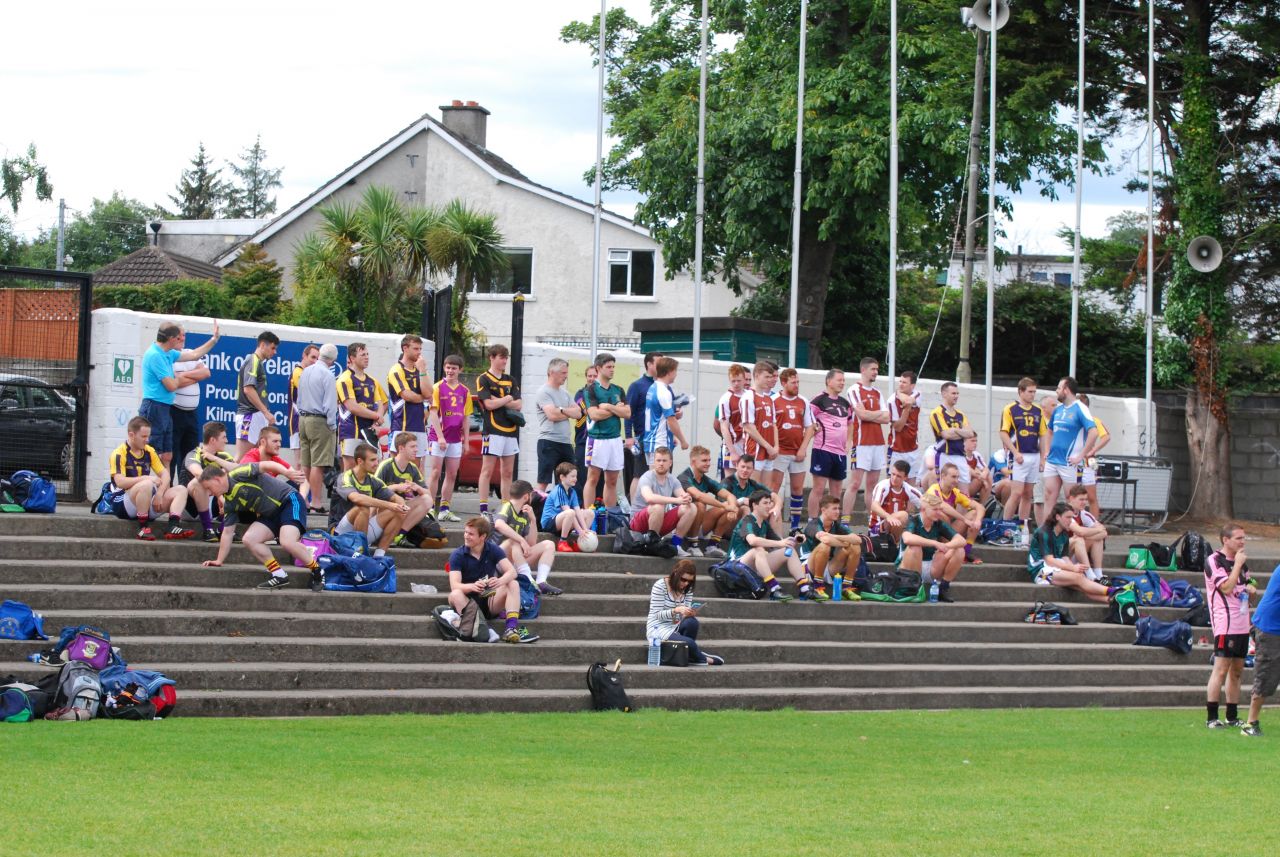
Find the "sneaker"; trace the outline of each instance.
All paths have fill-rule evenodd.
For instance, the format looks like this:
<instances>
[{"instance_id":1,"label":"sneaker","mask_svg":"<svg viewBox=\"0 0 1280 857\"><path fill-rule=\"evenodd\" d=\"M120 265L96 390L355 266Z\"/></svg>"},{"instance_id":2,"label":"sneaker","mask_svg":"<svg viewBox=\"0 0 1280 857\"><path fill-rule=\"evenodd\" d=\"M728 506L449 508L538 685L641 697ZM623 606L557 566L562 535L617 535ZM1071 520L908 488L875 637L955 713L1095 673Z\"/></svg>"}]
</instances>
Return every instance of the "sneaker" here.
<instances>
[{"instance_id":1,"label":"sneaker","mask_svg":"<svg viewBox=\"0 0 1280 857\"><path fill-rule=\"evenodd\" d=\"M437 516L438 521L454 523L460 523L462 519L455 514L452 510L446 509L439 512Z\"/></svg>"},{"instance_id":2,"label":"sneaker","mask_svg":"<svg viewBox=\"0 0 1280 857\"><path fill-rule=\"evenodd\" d=\"M192 529L185 528L178 524L174 524L169 527L163 536L167 540L178 540L189 539L195 536L195 531Z\"/></svg>"},{"instance_id":3,"label":"sneaker","mask_svg":"<svg viewBox=\"0 0 1280 857\"><path fill-rule=\"evenodd\" d=\"M676 555L677 558L688 558L694 555L690 553L690 551L685 549L683 545L675 545Z\"/></svg>"},{"instance_id":4,"label":"sneaker","mask_svg":"<svg viewBox=\"0 0 1280 857\"><path fill-rule=\"evenodd\" d=\"M398 534L393 540L391 544L392 547L404 548L409 547L415 547L404 534Z\"/></svg>"},{"instance_id":5,"label":"sneaker","mask_svg":"<svg viewBox=\"0 0 1280 857\"><path fill-rule=\"evenodd\" d=\"M705 556L704 552L697 544L691 544L687 552L688 556L693 557L701 557Z\"/></svg>"},{"instance_id":6,"label":"sneaker","mask_svg":"<svg viewBox=\"0 0 1280 857\"><path fill-rule=\"evenodd\" d=\"M220 542L221 534L217 529L209 529L204 531L202 538L203 543L216 544Z\"/></svg>"},{"instance_id":7,"label":"sneaker","mask_svg":"<svg viewBox=\"0 0 1280 857\"><path fill-rule=\"evenodd\" d=\"M770 601L773 601L785 603L793 600L793 596L783 592L779 587L770 592L768 597Z\"/></svg>"},{"instance_id":8,"label":"sneaker","mask_svg":"<svg viewBox=\"0 0 1280 857\"><path fill-rule=\"evenodd\" d=\"M1226 728L1242 728L1246 725L1245 721L1238 719L1232 719L1225 722Z\"/></svg>"},{"instance_id":9,"label":"sneaker","mask_svg":"<svg viewBox=\"0 0 1280 857\"><path fill-rule=\"evenodd\" d=\"M536 585L541 595L554 596L558 596L563 594L563 590L546 582L544 582Z\"/></svg>"},{"instance_id":10,"label":"sneaker","mask_svg":"<svg viewBox=\"0 0 1280 857\"><path fill-rule=\"evenodd\" d=\"M526 644L534 643L540 639L540 636L532 633L526 626L520 626L515 630L519 638L518 642Z\"/></svg>"},{"instance_id":11,"label":"sneaker","mask_svg":"<svg viewBox=\"0 0 1280 857\"><path fill-rule=\"evenodd\" d=\"M727 553L717 545L712 545L703 548L703 555L708 558L719 560L727 557Z\"/></svg>"},{"instance_id":12,"label":"sneaker","mask_svg":"<svg viewBox=\"0 0 1280 857\"><path fill-rule=\"evenodd\" d=\"M855 589L850 588L842 590L841 599L847 601L861 601L862 599L859 593Z\"/></svg>"},{"instance_id":13,"label":"sneaker","mask_svg":"<svg viewBox=\"0 0 1280 857\"><path fill-rule=\"evenodd\" d=\"M965 558L964 563L969 564L980 565L985 564L981 557L971 554Z\"/></svg>"},{"instance_id":14,"label":"sneaker","mask_svg":"<svg viewBox=\"0 0 1280 857\"><path fill-rule=\"evenodd\" d=\"M818 587L810 590L807 595L801 595L801 600L809 600L820 603L829 601L830 597L823 588Z\"/></svg>"},{"instance_id":15,"label":"sneaker","mask_svg":"<svg viewBox=\"0 0 1280 857\"><path fill-rule=\"evenodd\" d=\"M150 526L148 524L140 527L137 533L137 540L154 541L156 538Z\"/></svg>"},{"instance_id":16,"label":"sneaker","mask_svg":"<svg viewBox=\"0 0 1280 857\"><path fill-rule=\"evenodd\" d=\"M1260 726L1260 722L1250 722L1243 726L1241 730L1241 735L1252 737L1261 737L1263 733Z\"/></svg>"},{"instance_id":17,"label":"sneaker","mask_svg":"<svg viewBox=\"0 0 1280 857\"><path fill-rule=\"evenodd\" d=\"M1227 728L1227 724L1221 719L1207 720L1206 726L1208 729L1215 730Z\"/></svg>"},{"instance_id":18,"label":"sneaker","mask_svg":"<svg viewBox=\"0 0 1280 857\"><path fill-rule=\"evenodd\" d=\"M723 665L725 662L721 656L705 652L703 653L706 659L704 663L708 666L716 666Z\"/></svg>"},{"instance_id":19,"label":"sneaker","mask_svg":"<svg viewBox=\"0 0 1280 857\"><path fill-rule=\"evenodd\" d=\"M264 581L256 586L257 589L272 590L282 588L289 585L289 577L286 575L278 575L272 574Z\"/></svg>"},{"instance_id":20,"label":"sneaker","mask_svg":"<svg viewBox=\"0 0 1280 857\"><path fill-rule=\"evenodd\" d=\"M567 540L561 539L556 542L556 551L563 553L571 553L576 552L575 548Z\"/></svg>"},{"instance_id":21,"label":"sneaker","mask_svg":"<svg viewBox=\"0 0 1280 857\"><path fill-rule=\"evenodd\" d=\"M517 644L521 642L521 638L517 629L511 629L504 632L501 638L503 642Z\"/></svg>"},{"instance_id":22,"label":"sneaker","mask_svg":"<svg viewBox=\"0 0 1280 857\"><path fill-rule=\"evenodd\" d=\"M949 590L940 590L937 601L941 603L955 603L953 598L951 596Z\"/></svg>"},{"instance_id":23,"label":"sneaker","mask_svg":"<svg viewBox=\"0 0 1280 857\"><path fill-rule=\"evenodd\" d=\"M312 592L319 593L324 591L324 579L323 572L317 569L317 570L311 572L310 583L310 588Z\"/></svg>"}]
</instances>

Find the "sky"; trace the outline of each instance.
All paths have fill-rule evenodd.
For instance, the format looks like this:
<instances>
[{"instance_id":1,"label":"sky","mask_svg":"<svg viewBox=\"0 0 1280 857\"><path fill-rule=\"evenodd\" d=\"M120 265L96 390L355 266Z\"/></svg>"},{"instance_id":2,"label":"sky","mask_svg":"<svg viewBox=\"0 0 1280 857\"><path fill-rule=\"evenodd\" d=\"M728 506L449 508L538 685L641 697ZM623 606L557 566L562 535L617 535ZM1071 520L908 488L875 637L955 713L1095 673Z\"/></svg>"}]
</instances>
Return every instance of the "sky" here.
<instances>
[{"instance_id":1,"label":"sky","mask_svg":"<svg viewBox=\"0 0 1280 857\"><path fill-rule=\"evenodd\" d=\"M284 210L411 122L455 99L474 100L490 110L487 145L535 181L587 200L592 194L582 175L595 161L596 74L586 47L560 43L559 28L573 20L589 20L600 7L589 0L471 0L465 3L365 0L361 3L225 0L217 4L65 1L59 4L16 3L5 10L6 46L0 57L6 104L0 124L0 153L13 157L34 142L54 184L54 202L38 204L29 195L16 216L5 210L19 234L31 235L56 222L56 199L63 197L74 212L116 191L145 202L164 204L201 141L217 164L234 161L260 134L269 166L284 168L277 210ZM1032 252L1070 252L1054 233L1074 220L1074 191L1059 187L1057 202L1047 202L1031 189L1017 197L1005 244ZM1121 187L1137 168L1129 155L1140 145L1136 136L1111 150L1112 177L1086 177L1083 234L1104 235L1106 218L1126 209L1145 207L1145 197L1126 194ZM606 206L625 215L634 212L635 194L605 193ZM609 0L641 20L648 20L648 0Z\"/></svg>"}]
</instances>

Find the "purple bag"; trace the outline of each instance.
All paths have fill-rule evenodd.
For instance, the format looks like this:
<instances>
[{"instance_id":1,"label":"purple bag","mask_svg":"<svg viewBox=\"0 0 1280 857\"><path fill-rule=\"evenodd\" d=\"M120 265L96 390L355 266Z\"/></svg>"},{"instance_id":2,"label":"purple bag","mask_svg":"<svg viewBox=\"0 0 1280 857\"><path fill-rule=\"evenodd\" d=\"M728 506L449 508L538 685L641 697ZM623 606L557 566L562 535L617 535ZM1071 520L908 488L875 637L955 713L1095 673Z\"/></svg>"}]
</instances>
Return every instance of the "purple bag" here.
<instances>
[{"instance_id":1,"label":"purple bag","mask_svg":"<svg viewBox=\"0 0 1280 857\"><path fill-rule=\"evenodd\" d=\"M319 529L309 529L301 536L300 543L304 546L312 549L313 558L318 561L320 557L334 553L329 535L326 531ZM306 563L295 558L294 564L299 567L306 567Z\"/></svg>"},{"instance_id":2,"label":"purple bag","mask_svg":"<svg viewBox=\"0 0 1280 857\"><path fill-rule=\"evenodd\" d=\"M107 666L111 658L111 644L109 639L92 631L83 629L76 633L66 648L66 659L82 662L96 670L101 670Z\"/></svg>"}]
</instances>

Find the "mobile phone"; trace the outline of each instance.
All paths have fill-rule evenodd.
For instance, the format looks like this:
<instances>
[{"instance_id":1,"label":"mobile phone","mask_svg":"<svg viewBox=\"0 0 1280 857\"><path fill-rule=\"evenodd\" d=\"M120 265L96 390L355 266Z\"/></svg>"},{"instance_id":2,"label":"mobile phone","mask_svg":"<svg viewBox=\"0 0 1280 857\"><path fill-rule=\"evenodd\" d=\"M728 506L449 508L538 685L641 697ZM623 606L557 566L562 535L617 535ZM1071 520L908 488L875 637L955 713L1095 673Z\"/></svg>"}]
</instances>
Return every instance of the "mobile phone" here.
<instances>
[{"instance_id":1,"label":"mobile phone","mask_svg":"<svg viewBox=\"0 0 1280 857\"><path fill-rule=\"evenodd\" d=\"M692 602L691 605L692 609L699 611L705 606L706 602Z\"/></svg>"}]
</instances>

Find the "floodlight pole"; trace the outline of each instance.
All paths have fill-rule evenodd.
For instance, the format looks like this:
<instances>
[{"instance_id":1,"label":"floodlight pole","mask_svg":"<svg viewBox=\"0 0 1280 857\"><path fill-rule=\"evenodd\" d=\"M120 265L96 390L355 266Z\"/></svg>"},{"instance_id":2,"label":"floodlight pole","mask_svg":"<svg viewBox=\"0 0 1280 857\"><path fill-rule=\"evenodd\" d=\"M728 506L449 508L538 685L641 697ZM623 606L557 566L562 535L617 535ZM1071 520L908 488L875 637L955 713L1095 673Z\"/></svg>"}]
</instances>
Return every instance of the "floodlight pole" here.
<instances>
[{"instance_id":1,"label":"floodlight pole","mask_svg":"<svg viewBox=\"0 0 1280 857\"><path fill-rule=\"evenodd\" d=\"M1144 424L1146 431L1146 447L1143 451L1153 455L1156 445L1153 406L1153 330L1154 294L1154 131L1155 96L1154 31L1154 0L1148 0L1148 112L1147 125L1148 147L1147 246L1145 310L1145 337L1146 343Z\"/></svg>"}]
</instances>

